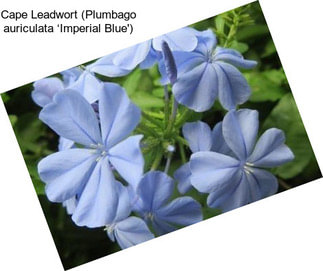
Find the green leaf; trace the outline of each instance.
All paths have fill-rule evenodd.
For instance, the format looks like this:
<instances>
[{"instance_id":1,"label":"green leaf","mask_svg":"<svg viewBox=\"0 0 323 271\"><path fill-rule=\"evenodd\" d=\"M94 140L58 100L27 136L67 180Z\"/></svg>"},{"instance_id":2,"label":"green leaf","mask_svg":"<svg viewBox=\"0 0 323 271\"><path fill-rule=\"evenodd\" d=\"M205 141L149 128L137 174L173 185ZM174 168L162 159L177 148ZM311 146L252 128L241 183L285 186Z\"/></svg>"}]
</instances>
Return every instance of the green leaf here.
<instances>
[{"instance_id":1,"label":"green leaf","mask_svg":"<svg viewBox=\"0 0 323 271\"><path fill-rule=\"evenodd\" d=\"M17 116L15 115L9 115L9 119L11 123L12 127L13 125L13 128L18 120Z\"/></svg>"},{"instance_id":2,"label":"green leaf","mask_svg":"<svg viewBox=\"0 0 323 271\"><path fill-rule=\"evenodd\" d=\"M230 45L231 48L236 50L243 54L243 53L247 52L249 48L248 44L241 42L239 42L235 40L231 43L231 47Z\"/></svg>"},{"instance_id":3,"label":"green leaf","mask_svg":"<svg viewBox=\"0 0 323 271\"><path fill-rule=\"evenodd\" d=\"M221 16L216 16L215 18L215 22L216 30L217 32L224 33L225 21Z\"/></svg>"},{"instance_id":4,"label":"green leaf","mask_svg":"<svg viewBox=\"0 0 323 271\"><path fill-rule=\"evenodd\" d=\"M272 39L270 39L266 44L265 49L264 47L264 51L261 56L262 57L266 57L270 56L275 53L276 53L276 48Z\"/></svg>"},{"instance_id":5,"label":"green leaf","mask_svg":"<svg viewBox=\"0 0 323 271\"><path fill-rule=\"evenodd\" d=\"M163 99L156 97L153 95L147 92L136 92L130 97L133 102L142 109L153 108L163 108L164 104L164 103Z\"/></svg>"},{"instance_id":6,"label":"green leaf","mask_svg":"<svg viewBox=\"0 0 323 271\"><path fill-rule=\"evenodd\" d=\"M258 24L254 25L246 26L242 28L237 32L236 39L240 41L246 41L251 40L256 38L260 38L263 36L268 34L269 32L267 25L263 24L264 25Z\"/></svg>"},{"instance_id":7,"label":"green leaf","mask_svg":"<svg viewBox=\"0 0 323 271\"><path fill-rule=\"evenodd\" d=\"M10 96L6 93L2 93L4 94L1 94L2 99L4 103L8 102L10 100Z\"/></svg>"},{"instance_id":8,"label":"green leaf","mask_svg":"<svg viewBox=\"0 0 323 271\"><path fill-rule=\"evenodd\" d=\"M137 69L129 75L127 77L123 85L123 86L126 90L129 96L135 92L137 90L141 77L142 74L140 69Z\"/></svg>"},{"instance_id":9,"label":"green leaf","mask_svg":"<svg viewBox=\"0 0 323 271\"><path fill-rule=\"evenodd\" d=\"M281 129L285 132L286 138L286 144L293 152L295 156L294 160L286 164L275 169L274 173L280 177L286 179L291 178L301 173L308 164L313 157L315 158L311 145L308 138L300 116L295 102L290 92L283 97L272 111L268 117L264 122L263 129L266 129L274 127Z\"/></svg>"},{"instance_id":10,"label":"green leaf","mask_svg":"<svg viewBox=\"0 0 323 271\"><path fill-rule=\"evenodd\" d=\"M270 70L262 72L257 72L257 71L245 73L245 76L251 88L252 92L251 96L249 100L253 102L276 101L282 97L283 97L286 91L281 85L285 77L285 76L282 70Z\"/></svg>"}]
</instances>

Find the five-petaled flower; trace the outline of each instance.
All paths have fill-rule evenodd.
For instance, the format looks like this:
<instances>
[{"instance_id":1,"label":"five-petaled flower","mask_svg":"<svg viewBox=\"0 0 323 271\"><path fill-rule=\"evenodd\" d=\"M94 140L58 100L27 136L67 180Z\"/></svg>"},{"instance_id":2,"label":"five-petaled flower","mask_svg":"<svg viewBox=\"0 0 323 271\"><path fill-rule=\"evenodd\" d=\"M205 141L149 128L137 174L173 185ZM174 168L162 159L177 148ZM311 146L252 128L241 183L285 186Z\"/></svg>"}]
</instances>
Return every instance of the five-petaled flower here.
<instances>
[{"instance_id":1,"label":"five-petaled flower","mask_svg":"<svg viewBox=\"0 0 323 271\"><path fill-rule=\"evenodd\" d=\"M61 91L54 96L54 101L43 108L39 116L41 120L54 130L58 134L85 147L69 149L52 154L41 160L38 165L38 170L41 180L46 183L46 193L49 199L54 202L63 202L75 196L78 201L72 216L73 221L79 226L98 227L106 225L114 217L118 201L116 190L116 180L113 173L114 168L131 186L136 187L142 175L144 162L140 147L141 135L132 136L128 137L140 121L140 110L130 101L125 92L119 85L112 83L105 83L99 98L99 108L100 124L92 107L78 92L70 90Z\"/></svg>"},{"instance_id":2,"label":"five-petaled flower","mask_svg":"<svg viewBox=\"0 0 323 271\"><path fill-rule=\"evenodd\" d=\"M222 125L222 131L223 137L216 138L217 141L225 140L216 144L227 145L222 153L213 151L201 151L193 153L191 157L189 167L191 171L190 182L198 191L209 194L207 202L210 207L217 208L227 211L271 195L277 192L278 184L275 176L262 168L269 168L279 166L292 160L294 156L290 149L284 144L285 138L283 131L273 128L266 130L256 143L259 122L257 110L243 109L237 111L233 110L229 111L224 118Z\"/></svg>"},{"instance_id":3,"label":"five-petaled flower","mask_svg":"<svg viewBox=\"0 0 323 271\"><path fill-rule=\"evenodd\" d=\"M134 210L138 212L145 220L148 223L152 225L157 234L161 235L175 230L180 226L186 226L201 221L202 219L201 207L199 203L192 198L187 196L177 198L172 201L170 199L174 190L174 181L165 173L158 171L151 171L146 173L140 182L136 191Z\"/></svg>"},{"instance_id":4,"label":"five-petaled flower","mask_svg":"<svg viewBox=\"0 0 323 271\"><path fill-rule=\"evenodd\" d=\"M250 88L246 80L236 67L248 69L253 68L257 63L251 60L245 60L240 53L232 49L216 47L216 37L210 29L205 31L196 33L199 42L194 51L190 52L177 51L173 52L176 63L178 72L178 79L173 88L173 92L175 97L178 102L198 112L202 112L211 108L216 98L218 98L223 107L228 110L235 108L239 104L246 102L250 95ZM167 83L166 77L163 71L164 83Z\"/></svg>"}]
</instances>

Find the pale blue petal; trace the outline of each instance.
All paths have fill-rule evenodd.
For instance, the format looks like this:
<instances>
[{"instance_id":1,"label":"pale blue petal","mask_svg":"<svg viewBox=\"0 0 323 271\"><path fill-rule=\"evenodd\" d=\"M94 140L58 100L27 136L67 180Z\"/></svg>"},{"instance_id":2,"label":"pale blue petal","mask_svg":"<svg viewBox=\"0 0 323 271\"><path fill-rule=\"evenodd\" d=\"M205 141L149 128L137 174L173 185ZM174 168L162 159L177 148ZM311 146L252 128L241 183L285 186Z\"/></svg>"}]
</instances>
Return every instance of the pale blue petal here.
<instances>
[{"instance_id":1,"label":"pale blue petal","mask_svg":"<svg viewBox=\"0 0 323 271\"><path fill-rule=\"evenodd\" d=\"M88 146L99 143L101 142L101 138L98 121L95 112L89 103L78 92L71 90L65 90L56 94L54 98L54 102L44 107L40 113L39 118L59 135L78 143Z\"/></svg>"},{"instance_id":2,"label":"pale blue petal","mask_svg":"<svg viewBox=\"0 0 323 271\"><path fill-rule=\"evenodd\" d=\"M164 206L158 210L156 210L155 214L159 219L171 224L178 226L185 226L193 224L198 222L202 220L203 218L201 210L201 205L196 201L190 197L179 197L174 200L165 206Z\"/></svg>"},{"instance_id":3,"label":"pale blue petal","mask_svg":"<svg viewBox=\"0 0 323 271\"><path fill-rule=\"evenodd\" d=\"M153 48L158 51L162 51L162 47L161 45L162 41L166 41L172 51L192 51L196 48L198 41L198 40L193 29L191 28L186 27L168 33L160 36L153 39Z\"/></svg>"},{"instance_id":4,"label":"pale blue petal","mask_svg":"<svg viewBox=\"0 0 323 271\"><path fill-rule=\"evenodd\" d=\"M68 214L71 215L72 215L75 209L77 204L77 200L75 196L63 202L63 206L65 207Z\"/></svg>"},{"instance_id":5,"label":"pale blue petal","mask_svg":"<svg viewBox=\"0 0 323 271\"><path fill-rule=\"evenodd\" d=\"M41 160L38 164L38 172L42 181L46 183L46 187L45 188L46 194L50 201L57 202L62 202L72 197L81 192L84 185L92 172L95 165L95 160L97 156L92 153L89 149L75 149L77 148L54 153Z\"/></svg>"},{"instance_id":6,"label":"pale blue petal","mask_svg":"<svg viewBox=\"0 0 323 271\"><path fill-rule=\"evenodd\" d=\"M216 50L216 52L214 60L217 61L223 61L233 65L237 67L240 67L245 69L249 69L254 68L257 64L257 62L252 60L248 60L244 59L242 55L237 51L232 49L217 47Z\"/></svg>"},{"instance_id":7,"label":"pale blue petal","mask_svg":"<svg viewBox=\"0 0 323 271\"><path fill-rule=\"evenodd\" d=\"M135 136L131 136L113 147L108 151L109 160L113 166L117 171L128 183L132 185L135 190L143 174L144 163L144 159L140 147L140 140L142 139L142 135L137 135Z\"/></svg>"},{"instance_id":8,"label":"pale blue petal","mask_svg":"<svg viewBox=\"0 0 323 271\"><path fill-rule=\"evenodd\" d=\"M151 47L145 59L140 64L140 68L143 69L148 69L152 67L157 61L159 58L159 56L158 55L162 53L158 52L157 52Z\"/></svg>"},{"instance_id":9,"label":"pale blue petal","mask_svg":"<svg viewBox=\"0 0 323 271\"><path fill-rule=\"evenodd\" d=\"M236 155L241 161L245 161L251 152L255 142L258 131L258 127L259 123L258 118L258 113L256 110L242 109L243 110L236 111L232 110L226 114L223 120L222 128L223 136L227 144Z\"/></svg>"},{"instance_id":10,"label":"pale blue petal","mask_svg":"<svg viewBox=\"0 0 323 271\"><path fill-rule=\"evenodd\" d=\"M151 171L146 173L139 184L137 189L137 193L142 201L142 206L143 212L150 212L154 211L158 209L166 203L171 196L173 192L174 188L174 181L166 174L162 172L158 171Z\"/></svg>"},{"instance_id":11,"label":"pale blue petal","mask_svg":"<svg viewBox=\"0 0 323 271\"><path fill-rule=\"evenodd\" d=\"M191 173L189 165L189 163L186 163L183 165L178 169L174 172L174 177L178 182L178 187L177 185L178 191L182 194L184 194L188 192L192 187L190 180Z\"/></svg>"},{"instance_id":12,"label":"pale blue petal","mask_svg":"<svg viewBox=\"0 0 323 271\"><path fill-rule=\"evenodd\" d=\"M275 176L269 172L265 170L254 168L252 168L250 173L246 175L251 189L252 201L255 201L272 195L276 193L278 189L278 184L277 180ZM256 187L254 186L258 186L258 190Z\"/></svg>"},{"instance_id":13,"label":"pale blue petal","mask_svg":"<svg viewBox=\"0 0 323 271\"><path fill-rule=\"evenodd\" d=\"M190 148L193 153L195 152L202 151L208 151L211 149L212 143L212 136L210 127L205 123L201 121L196 121L198 122L193 122L184 124L183 129L182 128L184 137L188 142Z\"/></svg>"},{"instance_id":14,"label":"pale blue petal","mask_svg":"<svg viewBox=\"0 0 323 271\"><path fill-rule=\"evenodd\" d=\"M117 222L118 222L128 217L132 211L131 206L129 191L128 191L127 187L126 187L119 182L116 182L116 190L118 202L114 219L114 223Z\"/></svg>"},{"instance_id":15,"label":"pale blue petal","mask_svg":"<svg viewBox=\"0 0 323 271\"><path fill-rule=\"evenodd\" d=\"M70 85L76 81L83 72L84 71L80 68L78 67L74 67L67 70L60 72L61 73L63 77L63 81L65 88L68 88L69 86Z\"/></svg>"},{"instance_id":16,"label":"pale blue petal","mask_svg":"<svg viewBox=\"0 0 323 271\"><path fill-rule=\"evenodd\" d=\"M113 60L116 54L117 53L113 53L103 57L99 59L95 62L87 66L87 70L109 77L117 77L124 76L128 74L133 70L131 69L125 69L118 66L113 63Z\"/></svg>"},{"instance_id":17,"label":"pale blue petal","mask_svg":"<svg viewBox=\"0 0 323 271\"><path fill-rule=\"evenodd\" d=\"M119 203L118 198L116 181L109 165L107 158L99 160L96 165L82 192L79 196L79 201L72 217L73 221L79 226L86 226L91 228L104 226L113 223Z\"/></svg>"},{"instance_id":18,"label":"pale blue petal","mask_svg":"<svg viewBox=\"0 0 323 271\"><path fill-rule=\"evenodd\" d=\"M209 206L213 208L218 208L225 212L229 211L247 204L250 203L250 191L248 182L244 173L243 175L242 173L240 181L236 187L230 192L232 193L225 193L223 194L219 197L213 203L213 204Z\"/></svg>"},{"instance_id":19,"label":"pale blue petal","mask_svg":"<svg viewBox=\"0 0 323 271\"><path fill-rule=\"evenodd\" d=\"M203 44L207 50L203 52L212 51L214 47L215 47L217 42L216 37L212 30L210 29L207 30L203 31L199 31L195 30L195 33L198 38L198 45L196 49L197 50L199 50L201 44Z\"/></svg>"},{"instance_id":20,"label":"pale blue petal","mask_svg":"<svg viewBox=\"0 0 323 271\"><path fill-rule=\"evenodd\" d=\"M258 167L273 167L281 165L294 159L294 156L291 150L284 144L285 140L285 136L283 131L275 128L271 128L264 132L264 133L259 139L252 154L248 159L248 162Z\"/></svg>"},{"instance_id":21,"label":"pale blue petal","mask_svg":"<svg viewBox=\"0 0 323 271\"><path fill-rule=\"evenodd\" d=\"M149 230L146 224L142 219L133 216L117 223L114 231L115 237L118 243L122 249L124 249L138 244L149 240L154 238L154 236Z\"/></svg>"},{"instance_id":22,"label":"pale blue petal","mask_svg":"<svg viewBox=\"0 0 323 271\"><path fill-rule=\"evenodd\" d=\"M92 73L86 70L85 70L74 83L70 84L68 88L80 92L87 101L91 104L98 100L100 92L101 91L102 91L103 86L102 82L95 77Z\"/></svg>"},{"instance_id":23,"label":"pale blue petal","mask_svg":"<svg viewBox=\"0 0 323 271\"><path fill-rule=\"evenodd\" d=\"M69 149L73 147L74 146L74 142L70 140L63 137L60 137L59 140L58 150L61 151Z\"/></svg>"},{"instance_id":24,"label":"pale blue petal","mask_svg":"<svg viewBox=\"0 0 323 271\"><path fill-rule=\"evenodd\" d=\"M61 80L57 78L53 77L51 78L46 78L36 81L35 81L33 85L34 89L31 94L33 101L40 106L43 107L53 101L53 98L56 93L64 89L64 86Z\"/></svg>"},{"instance_id":25,"label":"pale blue petal","mask_svg":"<svg viewBox=\"0 0 323 271\"><path fill-rule=\"evenodd\" d=\"M207 110L211 108L216 98L218 93L217 82L217 75L215 70L211 64L207 63L203 63L181 76L174 85L172 89L176 100L181 104L182 104L197 112L202 112Z\"/></svg>"},{"instance_id":26,"label":"pale blue petal","mask_svg":"<svg viewBox=\"0 0 323 271\"><path fill-rule=\"evenodd\" d=\"M140 120L140 109L136 105L131 102L126 93L124 89L117 84L113 83L104 83L104 88L100 95L99 104L100 124L101 122L102 139L105 145L108 149L127 137L136 127Z\"/></svg>"},{"instance_id":27,"label":"pale blue petal","mask_svg":"<svg viewBox=\"0 0 323 271\"><path fill-rule=\"evenodd\" d=\"M150 40L143 42L130 47L122 50L116 53L113 59L113 64L127 70L132 70L139 64L144 61L148 54L150 50L151 46L151 40Z\"/></svg>"},{"instance_id":28,"label":"pale blue petal","mask_svg":"<svg viewBox=\"0 0 323 271\"><path fill-rule=\"evenodd\" d=\"M197 190L201 192L208 193L212 192L224 186L234 178L235 178L239 172L239 167L240 163L235 159L229 156L224 155L219 153L211 152L197 152L192 155L190 161L190 167L192 175L190 179L192 184Z\"/></svg>"},{"instance_id":29,"label":"pale blue petal","mask_svg":"<svg viewBox=\"0 0 323 271\"><path fill-rule=\"evenodd\" d=\"M241 104L247 101L251 95L251 91L248 83L238 69L231 65L223 62L216 62L212 65L216 71L218 78L219 99L223 107L228 110L235 109L237 105Z\"/></svg>"},{"instance_id":30,"label":"pale blue petal","mask_svg":"<svg viewBox=\"0 0 323 271\"><path fill-rule=\"evenodd\" d=\"M223 136L222 129L222 122L218 122L214 127L212 131L212 144L211 151L216 152L227 155L231 154L231 150L230 149L226 143Z\"/></svg>"},{"instance_id":31,"label":"pale blue petal","mask_svg":"<svg viewBox=\"0 0 323 271\"><path fill-rule=\"evenodd\" d=\"M153 221L149 220L148 223L149 223L153 226L152 227L157 234L159 236L176 230L177 228L176 226L168 223L162 219L161 219L157 216L156 216L151 220Z\"/></svg>"}]
</instances>

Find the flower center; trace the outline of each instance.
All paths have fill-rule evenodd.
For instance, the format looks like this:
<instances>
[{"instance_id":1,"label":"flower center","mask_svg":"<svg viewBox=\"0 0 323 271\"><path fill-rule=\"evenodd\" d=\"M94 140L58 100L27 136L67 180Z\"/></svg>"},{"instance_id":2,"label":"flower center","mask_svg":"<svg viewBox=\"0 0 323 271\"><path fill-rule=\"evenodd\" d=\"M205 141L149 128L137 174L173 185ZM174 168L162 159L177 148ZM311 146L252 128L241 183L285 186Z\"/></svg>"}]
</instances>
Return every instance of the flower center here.
<instances>
[{"instance_id":1,"label":"flower center","mask_svg":"<svg viewBox=\"0 0 323 271\"><path fill-rule=\"evenodd\" d=\"M145 215L145 216L147 220L151 220L152 221L154 217L154 214L151 212L147 212Z\"/></svg>"},{"instance_id":2,"label":"flower center","mask_svg":"<svg viewBox=\"0 0 323 271\"><path fill-rule=\"evenodd\" d=\"M96 157L96 162L98 162L106 156L107 156L107 149L106 151L105 146L99 143L97 144L92 144L89 146L93 149L92 151L93 153L98 155L97 159Z\"/></svg>"},{"instance_id":3,"label":"flower center","mask_svg":"<svg viewBox=\"0 0 323 271\"><path fill-rule=\"evenodd\" d=\"M115 227L115 224L113 223L111 224L109 224L105 226L104 230L108 232L110 234L114 231Z\"/></svg>"},{"instance_id":4,"label":"flower center","mask_svg":"<svg viewBox=\"0 0 323 271\"><path fill-rule=\"evenodd\" d=\"M243 166L243 170L244 170L246 174L250 174L253 173L253 168L252 170L253 164L246 162Z\"/></svg>"}]
</instances>

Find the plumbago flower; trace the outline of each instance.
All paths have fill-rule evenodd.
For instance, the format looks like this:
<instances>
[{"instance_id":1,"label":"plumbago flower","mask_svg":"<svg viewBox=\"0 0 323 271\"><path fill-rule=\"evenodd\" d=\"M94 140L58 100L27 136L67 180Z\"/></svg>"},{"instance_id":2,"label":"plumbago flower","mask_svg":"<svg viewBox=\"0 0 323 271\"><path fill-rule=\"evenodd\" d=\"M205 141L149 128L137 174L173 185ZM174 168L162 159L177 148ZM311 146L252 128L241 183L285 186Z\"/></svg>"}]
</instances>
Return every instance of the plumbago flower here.
<instances>
[{"instance_id":1,"label":"plumbago flower","mask_svg":"<svg viewBox=\"0 0 323 271\"><path fill-rule=\"evenodd\" d=\"M159 60L162 59L161 50L162 52L162 41L166 41L172 51L183 51L187 52L192 51L196 48L198 41L196 34L196 30L188 27L185 27L138 44L101 58L87 67L89 71L110 77L114 77L123 76L131 72L133 69L139 65L143 69L149 68Z\"/></svg>"},{"instance_id":2,"label":"plumbago flower","mask_svg":"<svg viewBox=\"0 0 323 271\"><path fill-rule=\"evenodd\" d=\"M102 82L97 79L94 74L87 70L83 70L77 67L75 67L62 72L61 73L63 77L63 81L56 77L45 78L37 81L33 83L34 89L31 95L35 103L41 107L43 107L52 102L55 94L63 90L68 89L72 89L77 91L85 97L91 104L98 100L100 90L102 87Z\"/></svg>"},{"instance_id":3,"label":"plumbago flower","mask_svg":"<svg viewBox=\"0 0 323 271\"><path fill-rule=\"evenodd\" d=\"M207 202L210 207L217 208L227 211L271 195L277 192L278 184L275 176L262 168L269 168L278 166L293 160L294 156L290 149L284 144L285 138L283 131L275 128L268 129L259 139L256 144L259 123L258 118L258 114L257 110L242 109L241 110L228 112L224 118L222 125L222 131L223 137L219 137L209 138L206 144L202 147L203 151L198 151L192 154L189 164L190 174L190 182L198 191L209 194ZM217 134L221 126L217 126L213 131L213 134ZM201 132L192 132L196 135L201 135ZM211 135L206 133L204 140ZM222 150L217 148L222 144ZM215 145L210 144L214 139Z\"/></svg>"},{"instance_id":4,"label":"plumbago flower","mask_svg":"<svg viewBox=\"0 0 323 271\"><path fill-rule=\"evenodd\" d=\"M209 151L221 153L225 154L229 154L230 150L223 138L222 131L222 122L217 123L211 131L210 127L207 124L201 121L196 121L198 122L193 122L184 124L182 130L184 138L186 139L189 145L190 150L194 153L202 151ZM182 194L187 193L192 187L190 179L191 175L190 166L189 162L187 162L174 172L174 177L178 182L178 191Z\"/></svg>"},{"instance_id":5,"label":"plumbago flower","mask_svg":"<svg viewBox=\"0 0 323 271\"><path fill-rule=\"evenodd\" d=\"M114 217L118 202L118 197L116 191L116 180L113 174L113 168L132 186L136 187L142 175L144 162L139 145L142 135L128 136L138 124L140 119L140 110L130 101L125 92L119 85L111 83L105 83L99 97L99 111L100 123L91 105L78 92L71 90L63 90L55 95L53 102L44 107L38 117L58 134L85 147L83 148L72 148L52 154L41 160L38 165L38 171L41 179L46 185L45 189L48 199L54 202L63 202L74 197L78 200L72 216L73 221L79 226L98 227L108 224Z\"/></svg>"},{"instance_id":6,"label":"plumbago flower","mask_svg":"<svg viewBox=\"0 0 323 271\"><path fill-rule=\"evenodd\" d=\"M114 216L105 229L110 240L114 242L117 241L122 250L129 247L154 238L154 235L151 233L146 224L143 220L137 217L133 216L129 216L132 210L129 196L128 189L124 187L121 183L117 182L116 185L116 191L118 202Z\"/></svg>"},{"instance_id":7,"label":"plumbago flower","mask_svg":"<svg viewBox=\"0 0 323 271\"><path fill-rule=\"evenodd\" d=\"M191 109L198 112L202 112L211 108L214 102L218 97L223 107L228 110L233 109L239 104L246 102L250 95L250 88L246 80L236 67L247 69L253 68L257 64L255 61L245 60L240 53L232 49L217 47L216 37L210 29L202 32L197 32L198 44L194 51L190 52L176 51L173 52L178 72L178 80L173 86L172 90L177 101ZM162 81L165 85L167 82L163 66L159 69L163 75Z\"/></svg>"},{"instance_id":8,"label":"plumbago flower","mask_svg":"<svg viewBox=\"0 0 323 271\"><path fill-rule=\"evenodd\" d=\"M150 171L144 175L138 186L136 192L134 210L138 212L144 219L148 223L152 226L158 235L161 235L173 231L179 227L177 226L185 226L193 224L202 220L201 207L199 203L190 197L179 197L170 202L169 202L174 189L174 181L165 173L158 171Z\"/></svg>"}]
</instances>

